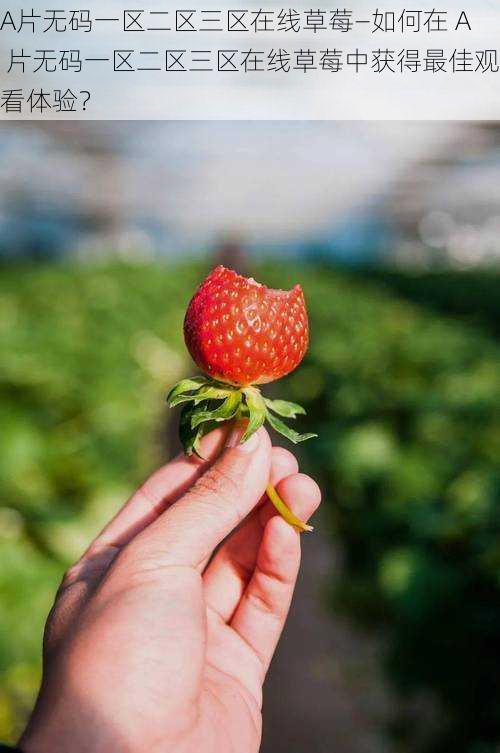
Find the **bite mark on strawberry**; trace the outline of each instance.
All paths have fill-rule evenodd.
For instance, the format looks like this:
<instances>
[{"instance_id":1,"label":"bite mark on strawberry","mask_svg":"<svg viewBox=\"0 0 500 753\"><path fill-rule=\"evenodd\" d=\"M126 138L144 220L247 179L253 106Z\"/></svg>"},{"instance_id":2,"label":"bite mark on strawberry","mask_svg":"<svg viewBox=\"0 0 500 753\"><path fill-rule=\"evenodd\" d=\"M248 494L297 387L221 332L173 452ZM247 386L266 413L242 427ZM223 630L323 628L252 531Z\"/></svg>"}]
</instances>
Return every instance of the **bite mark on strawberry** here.
<instances>
[{"instance_id":1,"label":"bite mark on strawberry","mask_svg":"<svg viewBox=\"0 0 500 753\"><path fill-rule=\"evenodd\" d=\"M189 304L184 321L184 333L186 345L193 359L200 369L216 380L239 386L268 383L284 376L294 370L301 362L307 350L309 339L309 327L304 295L299 284L289 291L270 289L254 280L242 277L232 270L219 266L201 284Z\"/></svg>"}]
</instances>

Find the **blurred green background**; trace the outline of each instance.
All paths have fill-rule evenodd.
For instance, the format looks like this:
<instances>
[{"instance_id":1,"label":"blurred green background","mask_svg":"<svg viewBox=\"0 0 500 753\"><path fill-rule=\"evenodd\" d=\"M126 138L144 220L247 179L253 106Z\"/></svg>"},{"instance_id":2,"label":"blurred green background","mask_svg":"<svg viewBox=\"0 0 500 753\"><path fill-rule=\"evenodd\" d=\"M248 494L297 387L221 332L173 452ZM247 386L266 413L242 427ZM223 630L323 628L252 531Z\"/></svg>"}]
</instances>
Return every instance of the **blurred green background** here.
<instances>
[{"instance_id":1,"label":"blurred green background","mask_svg":"<svg viewBox=\"0 0 500 753\"><path fill-rule=\"evenodd\" d=\"M299 715L289 702L306 741L289 721L293 742L288 742L275 697L269 699L264 750L306 753L405 751L432 753L495 753L500 743L500 519L500 276L496 264L479 259L458 265L454 243L432 245L425 234L446 224L441 216L427 221L416 241L404 222L406 237L376 230L386 209L374 211L372 196L363 217L372 229L374 243L358 238L356 217L347 242L345 228L337 226L333 241L307 236L285 255L286 237L269 242L267 254L256 254L251 242L205 239L206 248L189 262L173 255L114 253L67 255L46 240L43 229L33 230L32 241L5 255L0 271L0 477L0 739L14 742L32 705L40 677L40 644L44 621L62 574L140 480L173 452L175 429L163 403L167 386L193 370L182 343L182 319L189 296L217 256L275 287L303 284L311 318L312 345L304 365L280 386L280 393L305 404L308 414L300 429L319 431L320 439L301 448L301 464L318 478L326 497L318 534L307 539L304 560L306 582L319 585L307 603L300 592L284 643L300 654L304 689ZM304 640L312 624L319 646L328 630L337 637L339 619L350 644L339 641L319 655ZM288 694L286 660L278 655L269 695ZM392 245L394 261L407 248L404 265L381 258L377 237ZM367 645L375 647L373 666L360 668L342 654L365 657ZM16 206L21 217L34 217L17 191ZM353 729L340 739L334 713ZM477 131L468 136L477 164ZM367 683L376 707L363 701ZM326 710L321 720L313 717L312 705ZM311 613L302 614L300 604L312 604ZM59 145L64 138L56 130L52 136ZM314 558L319 550L326 552L320 564Z\"/></svg>"}]
</instances>

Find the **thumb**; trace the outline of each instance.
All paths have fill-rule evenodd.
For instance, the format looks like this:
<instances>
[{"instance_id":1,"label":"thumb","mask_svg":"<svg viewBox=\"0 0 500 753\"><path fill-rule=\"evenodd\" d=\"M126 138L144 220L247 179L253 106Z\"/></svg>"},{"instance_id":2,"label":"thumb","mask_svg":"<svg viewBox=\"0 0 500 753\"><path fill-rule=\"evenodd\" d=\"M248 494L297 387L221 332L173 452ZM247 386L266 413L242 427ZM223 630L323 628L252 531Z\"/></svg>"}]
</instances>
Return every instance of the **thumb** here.
<instances>
[{"instance_id":1,"label":"thumb","mask_svg":"<svg viewBox=\"0 0 500 753\"><path fill-rule=\"evenodd\" d=\"M239 442L246 427L236 426L230 434L222 455L198 480L191 489L134 540L134 548L147 549L148 560L159 561L161 566L180 565L202 568L218 545L232 532L257 504L264 493L269 480L271 457L271 442L265 429L261 428L244 443Z\"/></svg>"}]
</instances>

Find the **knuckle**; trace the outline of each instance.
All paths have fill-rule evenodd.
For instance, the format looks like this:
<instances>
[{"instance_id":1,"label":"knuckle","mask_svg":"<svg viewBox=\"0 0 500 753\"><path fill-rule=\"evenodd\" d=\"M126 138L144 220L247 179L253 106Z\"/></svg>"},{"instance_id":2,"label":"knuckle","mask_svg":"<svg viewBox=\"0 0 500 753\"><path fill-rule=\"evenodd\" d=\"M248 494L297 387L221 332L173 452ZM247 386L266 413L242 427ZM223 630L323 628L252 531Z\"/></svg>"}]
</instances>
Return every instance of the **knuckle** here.
<instances>
[{"instance_id":1,"label":"knuckle","mask_svg":"<svg viewBox=\"0 0 500 753\"><path fill-rule=\"evenodd\" d=\"M241 483L230 473L220 467L214 466L197 481L193 491L215 497L224 504L233 503L238 498L241 493Z\"/></svg>"},{"instance_id":2,"label":"knuckle","mask_svg":"<svg viewBox=\"0 0 500 753\"><path fill-rule=\"evenodd\" d=\"M155 479L153 476L141 485L134 494L134 501L139 502L144 504L145 508L154 511L158 508L163 501L164 495L159 491L157 486L155 483Z\"/></svg>"},{"instance_id":3,"label":"knuckle","mask_svg":"<svg viewBox=\"0 0 500 753\"><path fill-rule=\"evenodd\" d=\"M253 608L259 613L273 620L280 620L282 617L285 610L265 591L261 590L250 591L247 597Z\"/></svg>"},{"instance_id":4,"label":"knuckle","mask_svg":"<svg viewBox=\"0 0 500 753\"><path fill-rule=\"evenodd\" d=\"M104 545L94 542L82 557L66 571L59 588L59 593L63 592L76 583L82 581L89 581L96 580L104 574L118 554L119 548L112 545Z\"/></svg>"},{"instance_id":5,"label":"knuckle","mask_svg":"<svg viewBox=\"0 0 500 753\"><path fill-rule=\"evenodd\" d=\"M269 588L273 587L287 590L293 589L296 581L300 560L300 555L294 550L293 552L283 553L279 561L273 566L267 563L259 562L259 571L261 576L265 581Z\"/></svg>"},{"instance_id":6,"label":"knuckle","mask_svg":"<svg viewBox=\"0 0 500 753\"><path fill-rule=\"evenodd\" d=\"M58 594L60 594L76 582L79 578L81 573L82 565L80 560L72 565L64 574L62 579L58 590Z\"/></svg>"},{"instance_id":7,"label":"knuckle","mask_svg":"<svg viewBox=\"0 0 500 753\"><path fill-rule=\"evenodd\" d=\"M241 485L235 477L220 467L213 467L200 478L184 498L188 498L195 504L218 519L222 517L228 523L235 527L239 525L245 516L241 509L239 502L242 492Z\"/></svg>"},{"instance_id":8,"label":"knuckle","mask_svg":"<svg viewBox=\"0 0 500 753\"><path fill-rule=\"evenodd\" d=\"M155 548L150 548L144 547L143 543L140 539L130 543L117 557L111 574L114 578L119 580L123 578L130 581L134 574L154 570L157 566L158 553Z\"/></svg>"}]
</instances>

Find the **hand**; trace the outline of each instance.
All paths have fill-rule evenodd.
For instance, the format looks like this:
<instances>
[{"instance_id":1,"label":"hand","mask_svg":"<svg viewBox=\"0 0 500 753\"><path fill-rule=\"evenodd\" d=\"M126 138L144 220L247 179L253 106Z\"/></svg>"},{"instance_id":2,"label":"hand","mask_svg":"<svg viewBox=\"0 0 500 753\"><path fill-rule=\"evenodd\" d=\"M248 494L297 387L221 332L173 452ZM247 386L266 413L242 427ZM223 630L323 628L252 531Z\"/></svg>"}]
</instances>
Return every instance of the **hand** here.
<instances>
[{"instance_id":1,"label":"hand","mask_svg":"<svg viewBox=\"0 0 500 753\"><path fill-rule=\"evenodd\" d=\"M65 577L48 620L44 644L44 675L38 702L20 746L27 753L255 753L260 746L262 685L289 609L300 561L300 535L275 513L269 502L258 505L270 480L286 502L300 517L308 518L321 501L316 482L299 473L295 456L281 448L272 448L267 432L262 428L244 445L237 444L242 430L235 427L227 438L227 429L221 428L204 438L201 451L207 461L180 456L159 470L135 493Z\"/></svg>"}]
</instances>

